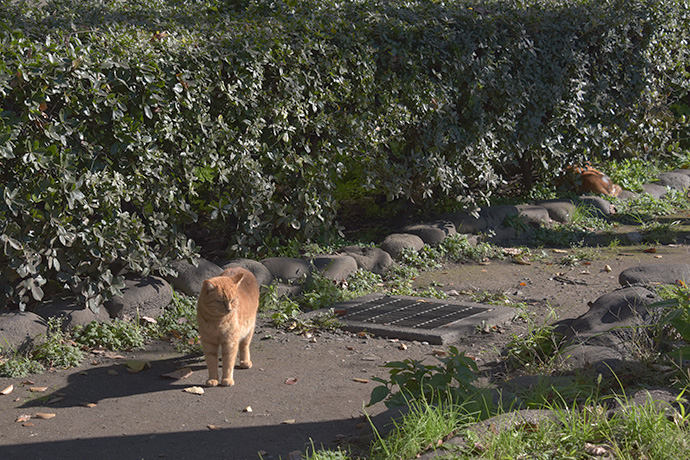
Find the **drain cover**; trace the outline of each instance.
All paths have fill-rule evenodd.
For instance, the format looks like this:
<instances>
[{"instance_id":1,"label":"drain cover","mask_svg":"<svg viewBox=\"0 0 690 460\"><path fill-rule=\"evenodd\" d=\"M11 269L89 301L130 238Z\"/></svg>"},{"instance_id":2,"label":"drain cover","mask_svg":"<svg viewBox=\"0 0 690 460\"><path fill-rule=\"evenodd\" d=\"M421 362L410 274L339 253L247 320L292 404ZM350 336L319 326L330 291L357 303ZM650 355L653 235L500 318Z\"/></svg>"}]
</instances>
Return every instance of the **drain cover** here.
<instances>
[{"instance_id":1,"label":"drain cover","mask_svg":"<svg viewBox=\"0 0 690 460\"><path fill-rule=\"evenodd\" d=\"M345 321L356 321L381 325L428 329L433 329L482 312L487 311L485 307L470 305L458 305L445 302L422 299L394 297L382 297L367 301L352 307L343 314L341 319Z\"/></svg>"},{"instance_id":2,"label":"drain cover","mask_svg":"<svg viewBox=\"0 0 690 460\"><path fill-rule=\"evenodd\" d=\"M425 341L436 344L443 344L475 333L477 327L483 324L496 325L509 321L515 315L511 308L468 302L461 302L448 299L444 300L402 296L384 296L380 294L373 294L368 296L335 305L332 307L344 324L344 329L355 332L365 331L378 335L394 338Z\"/></svg>"}]
</instances>

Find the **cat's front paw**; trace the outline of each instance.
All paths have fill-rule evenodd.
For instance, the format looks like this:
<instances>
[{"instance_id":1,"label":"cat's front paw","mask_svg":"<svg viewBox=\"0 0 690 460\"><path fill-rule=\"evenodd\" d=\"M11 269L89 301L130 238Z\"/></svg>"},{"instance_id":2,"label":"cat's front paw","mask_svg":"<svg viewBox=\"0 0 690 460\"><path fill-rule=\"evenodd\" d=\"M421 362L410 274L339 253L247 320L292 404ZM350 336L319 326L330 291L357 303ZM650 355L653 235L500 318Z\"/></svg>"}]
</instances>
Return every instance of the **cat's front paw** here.
<instances>
[{"instance_id":1,"label":"cat's front paw","mask_svg":"<svg viewBox=\"0 0 690 460\"><path fill-rule=\"evenodd\" d=\"M252 367L252 362L248 360L249 361L240 361L239 365L238 367L242 369L248 369Z\"/></svg>"},{"instance_id":2,"label":"cat's front paw","mask_svg":"<svg viewBox=\"0 0 690 460\"><path fill-rule=\"evenodd\" d=\"M214 387L218 385L218 380L214 379L209 379L206 381L206 385L212 387Z\"/></svg>"},{"instance_id":3,"label":"cat's front paw","mask_svg":"<svg viewBox=\"0 0 690 460\"><path fill-rule=\"evenodd\" d=\"M220 383L221 386L233 386L234 384L234 380L230 378L226 378L228 379L223 379Z\"/></svg>"}]
</instances>

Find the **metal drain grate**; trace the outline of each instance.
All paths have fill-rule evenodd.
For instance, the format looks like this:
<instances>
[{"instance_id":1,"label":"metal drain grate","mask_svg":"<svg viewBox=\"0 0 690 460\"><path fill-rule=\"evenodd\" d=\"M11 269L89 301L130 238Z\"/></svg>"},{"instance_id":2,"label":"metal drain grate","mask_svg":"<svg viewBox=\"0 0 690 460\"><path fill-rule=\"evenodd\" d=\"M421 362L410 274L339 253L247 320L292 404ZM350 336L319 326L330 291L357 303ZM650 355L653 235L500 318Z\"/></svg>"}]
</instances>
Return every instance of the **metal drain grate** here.
<instances>
[{"instance_id":1,"label":"metal drain grate","mask_svg":"<svg viewBox=\"0 0 690 460\"><path fill-rule=\"evenodd\" d=\"M452 304L441 301L403 298L395 297L381 297L351 306L341 318L346 321L369 323L386 326L392 326L419 329L434 329L474 315L479 313L486 312L487 308L475 306Z\"/></svg>"}]
</instances>

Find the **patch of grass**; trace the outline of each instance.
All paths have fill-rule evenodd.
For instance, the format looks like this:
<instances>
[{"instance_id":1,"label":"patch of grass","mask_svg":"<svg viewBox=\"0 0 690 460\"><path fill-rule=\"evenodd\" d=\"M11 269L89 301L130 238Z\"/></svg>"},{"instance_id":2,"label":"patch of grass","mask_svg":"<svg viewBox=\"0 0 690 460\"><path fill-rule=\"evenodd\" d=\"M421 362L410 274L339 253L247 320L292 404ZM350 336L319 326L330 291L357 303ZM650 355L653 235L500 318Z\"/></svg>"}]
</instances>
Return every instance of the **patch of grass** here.
<instances>
[{"instance_id":1,"label":"patch of grass","mask_svg":"<svg viewBox=\"0 0 690 460\"><path fill-rule=\"evenodd\" d=\"M555 333L553 326L547 323L555 317L552 311L544 320L543 324L537 325L529 317L527 320L528 329L525 334L519 335L514 334L506 346L508 354L509 360L515 368L521 368L533 372L552 371L555 363L558 357L559 346L561 337Z\"/></svg>"},{"instance_id":2,"label":"patch of grass","mask_svg":"<svg viewBox=\"0 0 690 460\"><path fill-rule=\"evenodd\" d=\"M688 459L688 437L687 416L680 415L672 420L662 411L658 411L651 401L641 406L632 405L612 416L594 399L585 404L566 408L544 406L555 414L555 420L543 420L537 424L531 423L517 424L512 428L484 434L471 430L466 432L468 441L465 448L453 453L453 459L534 459L538 458L559 459L583 459L598 458L670 460L675 459ZM619 403L627 405L627 401L623 398Z\"/></svg>"},{"instance_id":3,"label":"patch of grass","mask_svg":"<svg viewBox=\"0 0 690 460\"><path fill-rule=\"evenodd\" d=\"M84 353L76 343L70 339L69 335L62 330L62 319L57 317L52 317L48 319L47 334L45 338L39 337L37 341L39 344L34 349L32 353L32 358L44 363L50 367L61 367L66 368L78 366L84 358Z\"/></svg>"},{"instance_id":4,"label":"patch of grass","mask_svg":"<svg viewBox=\"0 0 690 460\"><path fill-rule=\"evenodd\" d=\"M620 185L623 189L635 192L641 192L644 184L653 182L659 173L666 169L656 161L648 159L634 158L623 159L623 160L610 159L604 164L605 172L611 179L615 183Z\"/></svg>"},{"instance_id":5,"label":"patch of grass","mask_svg":"<svg viewBox=\"0 0 690 460\"><path fill-rule=\"evenodd\" d=\"M502 248L485 242L480 242L475 245L470 244L466 236L459 234L454 234L448 236L438 247L438 251L441 256L447 260L455 262L473 261L478 262L487 261L491 259L502 259L505 257Z\"/></svg>"},{"instance_id":6,"label":"patch of grass","mask_svg":"<svg viewBox=\"0 0 690 460\"><path fill-rule=\"evenodd\" d=\"M78 343L88 348L103 348L114 351L134 349L141 349L144 345L144 336L142 332L142 328L136 324L116 319L110 322L105 322L101 323L94 321L84 326L78 326L74 328L73 333L74 340Z\"/></svg>"},{"instance_id":7,"label":"patch of grass","mask_svg":"<svg viewBox=\"0 0 690 460\"><path fill-rule=\"evenodd\" d=\"M394 421L394 428L385 439L377 435L368 458L372 460L411 459L416 457L423 452L433 450L454 434L462 427L477 419L477 415L470 412L463 406L457 404L451 400L441 400L431 404L423 398L409 402L409 412L400 419Z\"/></svg>"}]
</instances>

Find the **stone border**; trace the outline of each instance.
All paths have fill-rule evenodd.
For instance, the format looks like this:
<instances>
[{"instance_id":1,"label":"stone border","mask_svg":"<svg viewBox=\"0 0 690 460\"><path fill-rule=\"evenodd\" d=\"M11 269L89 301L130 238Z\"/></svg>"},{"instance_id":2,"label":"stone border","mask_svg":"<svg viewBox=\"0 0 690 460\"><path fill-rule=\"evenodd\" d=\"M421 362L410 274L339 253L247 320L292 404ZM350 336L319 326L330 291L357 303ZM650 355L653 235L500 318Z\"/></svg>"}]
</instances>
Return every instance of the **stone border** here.
<instances>
[{"instance_id":1,"label":"stone border","mask_svg":"<svg viewBox=\"0 0 690 460\"><path fill-rule=\"evenodd\" d=\"M176 261L173 266L179 274L175 277L161 278L153 276L145 278L128 278L122 296L106 303L101 311L94 313L78 305L71 299L51 300L42 303L31 312L19 312L5 311L0 314L0 348L14 350L25 348L38 335L46 333L47 319L52 316L64 317L63 326L67 328L93 321L106 321L112 318L131 319L143 316L157 316L171 303L173 288L191 296L198 295L203 280L220 274L225 268L241 266L253 271L262 286L274 285L278 294L297 295L314 270L335 281L345 280L359 268L383 275L407 247L418 251L425 245L437 245L450 235L463 231L471 244L476 244L477 238L474 234L491 230L497 239L512 239L518 236L516 229L505 225L505 221L513 216L528 226L550 225L554 222L568 223L577 203L583 203L605 217L616 211L609 202L597 196L581 195L576 202L569 200L548 200L526 205L501 205L482 207L476 216L466 212L443 215L438 220L410 225L386 237L379 247L344 246L338 254L318 256L306 259L284 258L271 258L260 261L237 259L218 264L202 258L194 265L186 261ZM656 197L662 196L670 189L686 191L690 186L690 170L682 169L660 174L658 184L645 184L645 191ZM638 195L627 191L621 199L629 199Z\"/></svg>"}]
</instances>

